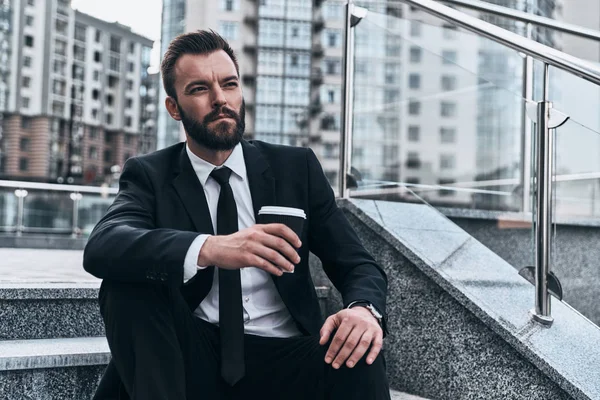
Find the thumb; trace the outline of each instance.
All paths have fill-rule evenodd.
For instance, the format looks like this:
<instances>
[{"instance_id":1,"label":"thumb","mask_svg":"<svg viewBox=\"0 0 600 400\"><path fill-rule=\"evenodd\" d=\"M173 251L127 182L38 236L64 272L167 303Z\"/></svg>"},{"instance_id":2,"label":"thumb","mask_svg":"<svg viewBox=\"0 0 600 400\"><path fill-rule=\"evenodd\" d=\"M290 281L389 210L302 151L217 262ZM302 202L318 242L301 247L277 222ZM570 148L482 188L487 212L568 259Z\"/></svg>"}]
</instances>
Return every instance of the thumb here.
<instances>
[{"instance_id":1,"label":"thumb","mask_svg":"<svg viewBox=\"0 0 600 400\"><path fill-rule=\"evenodd\" d=\"M327 343L331 334L335 328L336 326L336 322L335 315L331 315L333 316L328 317L320 331L320 340L318 344L323 345Z\"/></svg>"}]
</instances>

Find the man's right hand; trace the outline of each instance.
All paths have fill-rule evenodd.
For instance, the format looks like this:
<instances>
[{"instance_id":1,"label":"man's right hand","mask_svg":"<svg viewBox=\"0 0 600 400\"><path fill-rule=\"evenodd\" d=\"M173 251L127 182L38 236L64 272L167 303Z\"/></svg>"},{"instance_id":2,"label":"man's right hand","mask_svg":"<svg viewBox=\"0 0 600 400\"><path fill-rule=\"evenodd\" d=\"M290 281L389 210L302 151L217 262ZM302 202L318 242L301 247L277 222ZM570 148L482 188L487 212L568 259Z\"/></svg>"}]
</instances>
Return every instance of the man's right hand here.
<instances>
[{"instance_id":1,"label":"man's right hand","mask_svg":"<svg viewBox=\"0 0 600 400\"><path fill-rule=\"evenodd\" d=\"M301 248L301 242L297 235L288 227L283 224L258 224L229 235L211 236L206 239L198 256L198 265L203 266L213 265L220 268L229 269L238 269L251 266L262 269L272 274L280 276L286 271L293 272L295 264L300 263L300 258L295 248Z\"/></svg>"}]
</instances>

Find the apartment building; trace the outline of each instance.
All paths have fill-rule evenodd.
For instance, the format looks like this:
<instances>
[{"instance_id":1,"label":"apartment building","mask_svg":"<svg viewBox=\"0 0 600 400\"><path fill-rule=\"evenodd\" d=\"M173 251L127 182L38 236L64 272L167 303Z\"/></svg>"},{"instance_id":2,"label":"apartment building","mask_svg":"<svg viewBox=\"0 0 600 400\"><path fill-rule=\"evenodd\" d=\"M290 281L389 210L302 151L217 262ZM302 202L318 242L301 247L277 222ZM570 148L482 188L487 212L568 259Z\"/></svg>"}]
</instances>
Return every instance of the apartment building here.
<instances>
[{"instance_id":1,"label":"apartment building","mask_svg":"<svg viewBox=\"0 0 600 400\"><path fill-rule=\"evenodd\" d=\"M27 0L12 2L11 22L12 26L10 70L8 81L8 99L4 117L2 174L4 178L87 184L102 183L115 167L120 168L128 158L139 153L140 146L149 151L147 135L155 126L150 121L156 108L155 101L149 94L151 84L155 86L157 77L151 78L148 74L152 41L131 31L129 27L116 23L110 23L73 10L68 0Z\"/></svg>"}]
</instances>

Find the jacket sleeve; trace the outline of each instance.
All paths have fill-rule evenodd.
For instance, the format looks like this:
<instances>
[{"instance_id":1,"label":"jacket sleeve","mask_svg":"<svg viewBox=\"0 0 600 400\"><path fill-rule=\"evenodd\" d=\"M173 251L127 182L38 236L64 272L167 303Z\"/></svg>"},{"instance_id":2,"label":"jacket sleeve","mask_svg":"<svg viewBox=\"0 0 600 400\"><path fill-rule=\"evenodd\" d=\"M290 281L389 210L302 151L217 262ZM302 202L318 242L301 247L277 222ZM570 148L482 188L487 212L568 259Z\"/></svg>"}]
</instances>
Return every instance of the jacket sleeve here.
<instances>
[{"instance_id":1,"label":"jacket sleeve","mask_svg":"<svg viewBox=\"0 0 600 400\"><path fill-rule=\"evenodd\" d=\"M333 191L314 153L309 149L307 153L310 210L309 211L309 236L310 250L321 260L324 270L336 288L340 292L345 307L355 301L367 301L373 304L383 315L383 331L387 333L386 295L387 291L387 278L385 273L363 246L360 240L341 209L337 207Z\"/></svg>"},{"instance_id":2,"label":"jacket sleeve","mask_svg":"<svg viewBox=\"0 0 600 400\"><path fill-rule=\"evenodd\" d=\"M127 160L120 178L118 194L106 214L96 225L89 238L84 251L83 265L85 270L98 278L129 282L139 282L160 283L181 286L183 282L183 266L187 250L199 233L157 228L155 221L155 191L142 164L135 158Z\"/></svg>"}]
</instances>

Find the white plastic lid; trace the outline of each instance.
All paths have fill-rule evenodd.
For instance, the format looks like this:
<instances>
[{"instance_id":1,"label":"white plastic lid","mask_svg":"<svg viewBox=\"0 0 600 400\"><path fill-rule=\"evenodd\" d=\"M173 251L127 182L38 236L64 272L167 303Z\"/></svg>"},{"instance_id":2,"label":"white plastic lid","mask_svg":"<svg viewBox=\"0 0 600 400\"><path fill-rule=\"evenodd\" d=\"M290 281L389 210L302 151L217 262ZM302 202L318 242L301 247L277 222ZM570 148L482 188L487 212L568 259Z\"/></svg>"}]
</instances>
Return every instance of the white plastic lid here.
<instances>
[{"instance_id":1,"label":"white plastic lid","mask_svg":"<svg viewBox=\"0 0 600 400\"><path fill-rule=\"evenodd\" d=\"M298 217L306 219L306 215L304 210L296 208L276 206L264 206L259 210L259 215L265 214L284 215Z\"/></svg>"}]
</instances>

